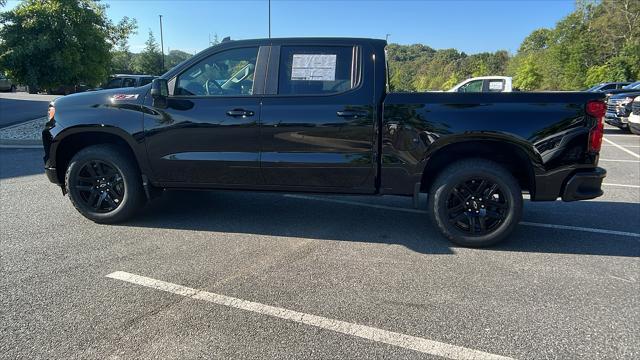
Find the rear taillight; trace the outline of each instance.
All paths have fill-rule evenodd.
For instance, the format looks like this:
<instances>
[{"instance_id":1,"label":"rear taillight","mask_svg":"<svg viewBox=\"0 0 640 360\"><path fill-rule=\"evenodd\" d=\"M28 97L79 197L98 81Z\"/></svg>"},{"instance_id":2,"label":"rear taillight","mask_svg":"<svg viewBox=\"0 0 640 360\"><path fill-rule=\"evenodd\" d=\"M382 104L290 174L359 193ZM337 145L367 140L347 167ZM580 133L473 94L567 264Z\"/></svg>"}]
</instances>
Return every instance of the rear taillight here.
<instances>
[{"instance_id":1,"label":"rear taillight","mask_svg":"<svg viewBox=\"0 0 640 360\"><path fill-rule=\"evenodd\" d=\"M606 105L603 101L597 100L592 100L587 102L586 109L587 114L597 119L594 127L590 130L589 137L589 150L592 152L599 152L601 148L604 131L603 118L606 112Z\"/></svg>"}]
</instances>

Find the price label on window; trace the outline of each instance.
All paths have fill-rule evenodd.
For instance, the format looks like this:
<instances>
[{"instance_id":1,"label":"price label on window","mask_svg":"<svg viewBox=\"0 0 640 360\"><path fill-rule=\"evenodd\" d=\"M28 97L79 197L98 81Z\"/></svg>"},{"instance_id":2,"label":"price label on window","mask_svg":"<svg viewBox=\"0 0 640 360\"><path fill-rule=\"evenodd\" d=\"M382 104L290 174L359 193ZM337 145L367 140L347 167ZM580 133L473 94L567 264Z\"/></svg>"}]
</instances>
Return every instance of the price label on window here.
<instances>
[{"instance_id":1,"label":"price label on window","mask_svg":"<svg viewBox=\"0 0 640 360\"><path fill-rule=\"evenodd\" d=\"M492 90L503 90L503 82L501 81L492 81L494 82L489 82L489 89Z\"/></svg>"},{"instance_id":2,"label":"price label on window","mask_svg":"<svg viewBox=\"0 0 640 360\"><path fill-rule=\"evenodd\" d=\"M293 54L291 78L292 81L300 80L311 81L334 81L336 72L336 61L337 55L333 54Z\"/></svg>"}]
</instances>

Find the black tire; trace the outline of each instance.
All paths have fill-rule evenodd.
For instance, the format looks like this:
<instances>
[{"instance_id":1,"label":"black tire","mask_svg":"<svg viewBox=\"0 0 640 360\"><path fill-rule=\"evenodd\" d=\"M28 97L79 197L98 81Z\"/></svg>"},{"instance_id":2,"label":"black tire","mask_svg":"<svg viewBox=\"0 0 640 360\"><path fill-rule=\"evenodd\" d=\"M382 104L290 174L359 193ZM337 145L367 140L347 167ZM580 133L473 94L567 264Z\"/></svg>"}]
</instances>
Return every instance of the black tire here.
<instances>
[{"instance_id":1,"label":"black tire","mask_svg":"<svg viewBox=\"0 0 640 360\"><path fill-rule=\"evenodd\" d=\"M83 216L97 223L115 223L124 221L132 217L144 204L145 199L139 170L131 156L117 146L106 144L102 144L87 147L79 151L71 160L65 174L65 182L66 190L73 205Z\"/></svg>"},{"instance_id":2,"label":"black tire","mask_svg":"<svg viewBox=\"0 0 640 360\"><path fill-rule=\"evenodd\" d=\"M455 244L467 247L486 247L497 243L509 236L514 230L522 217L522 195L520 186L514 177L505 168L494 162L482 159L470 159L454 163L442 171L433 183L429 192L429 215L432 221L442 234Z\"/></svg>"}]
</instances>

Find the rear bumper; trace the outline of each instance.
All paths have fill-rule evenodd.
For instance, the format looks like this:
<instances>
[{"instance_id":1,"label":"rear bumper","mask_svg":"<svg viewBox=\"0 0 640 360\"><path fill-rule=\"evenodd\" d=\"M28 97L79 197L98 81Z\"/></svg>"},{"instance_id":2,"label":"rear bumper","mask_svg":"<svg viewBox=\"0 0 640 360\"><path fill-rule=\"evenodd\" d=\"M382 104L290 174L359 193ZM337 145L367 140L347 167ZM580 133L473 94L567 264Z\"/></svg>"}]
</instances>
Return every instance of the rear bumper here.
<instances>
[{"instance_id":1,"label":"rear bumper","mask_svg":"<svg viewBox=\"0 0 640 360\"><path fill-rule=\"evenodd\" d=\"M572 201L592 199L603 195L603 191L601 189L602 181L606 176L606 170L598 167L591 170L577 172L568 178L562 192L562 201Z\"/></svg>"}]
</instances>

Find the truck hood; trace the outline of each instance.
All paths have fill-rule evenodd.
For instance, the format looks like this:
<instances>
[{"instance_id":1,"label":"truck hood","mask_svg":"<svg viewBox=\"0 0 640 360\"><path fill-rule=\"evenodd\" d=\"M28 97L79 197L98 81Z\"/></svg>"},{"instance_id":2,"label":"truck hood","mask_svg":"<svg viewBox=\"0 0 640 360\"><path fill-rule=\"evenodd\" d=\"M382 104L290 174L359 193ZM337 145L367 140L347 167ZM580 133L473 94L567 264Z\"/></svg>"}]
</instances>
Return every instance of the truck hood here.
<instances>
[{"instance_id":1,"label":"truck hood","mask_svg":"<svg viewBox=\"0 0 640 360\"><path fill-rule=\"evenodd\" d=\"M630 91L622 93L620 93L610 96L609 100L610 99L614 99L616 100L620 99L623 99L627 97L634 97L640 95L640 91L634 90L635 91Z\"/></svg>"},{"instance_id":2,"label":"truck hood","mask_svg":"<svg viewBox=\"0 0 640 360\"><path fill-rule=\"evenodd\" d=\"M99 106L125 104L141 104L145 96L152 86L149 84L144 86L135 88L124 88L110 89L78 93L57 98L53 102L56 108L62 107L79 106Z\"/></svg>"}]
</instances>

